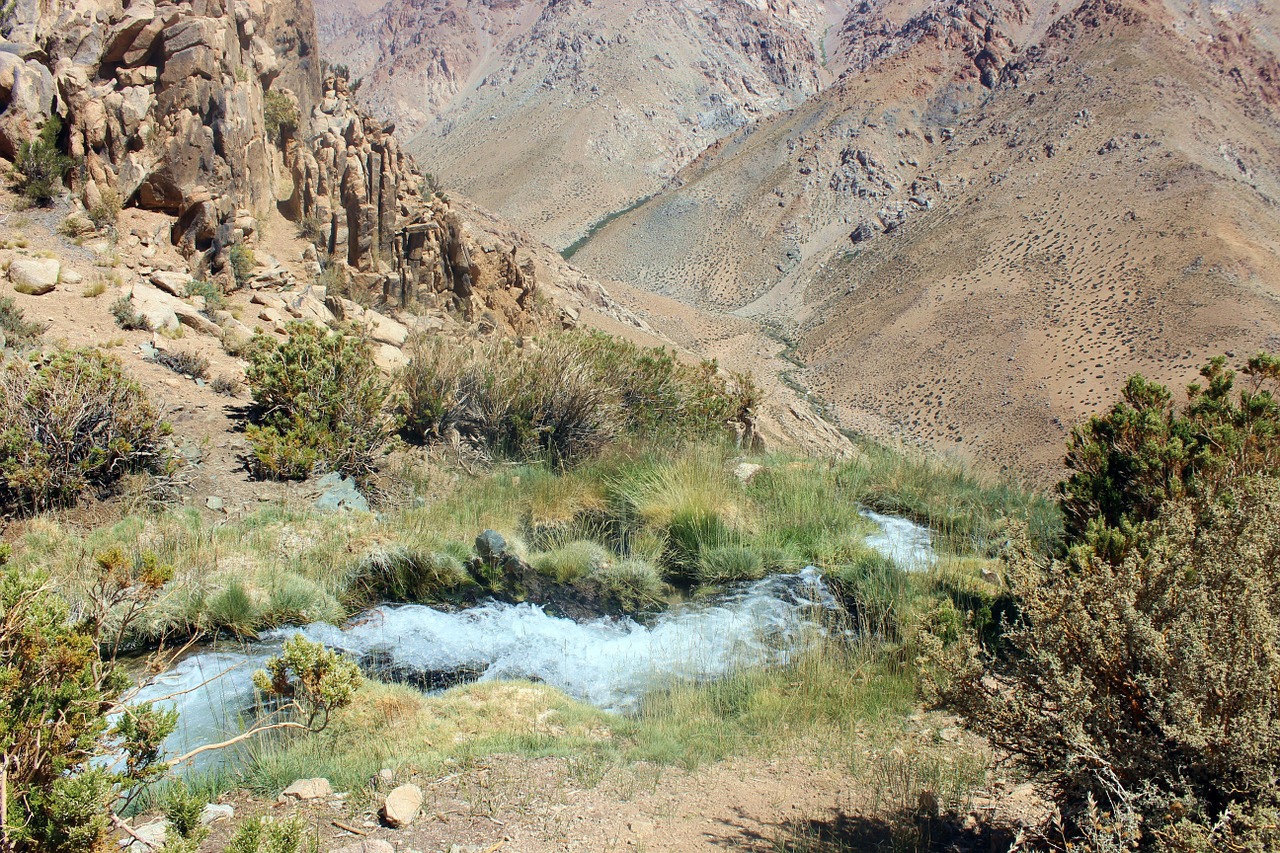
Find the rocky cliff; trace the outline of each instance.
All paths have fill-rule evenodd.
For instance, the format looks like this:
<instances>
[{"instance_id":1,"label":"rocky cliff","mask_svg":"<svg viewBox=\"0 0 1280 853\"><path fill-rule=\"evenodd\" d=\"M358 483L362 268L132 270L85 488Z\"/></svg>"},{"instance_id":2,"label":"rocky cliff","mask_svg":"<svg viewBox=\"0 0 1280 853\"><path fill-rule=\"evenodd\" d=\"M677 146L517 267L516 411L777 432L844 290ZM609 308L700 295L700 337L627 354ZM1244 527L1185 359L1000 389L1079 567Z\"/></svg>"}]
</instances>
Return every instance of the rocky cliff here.
<instances>
[{"instance_id":1,"label":"rocky cliff","mask_svg":"<svg viewBox=\"0 0 1280 853\"><path fill-rule=\"evenodd\" d=\"M258 242L261 220L282 213L319 246L308 262L312 276L327 268L329 284L392 309L452 312L468 322L484 314L489 328L510 333L574 323L584 308L639 330L647 327L612 301L606 292L545 248L462 200L429 194L412 160L403 153L392 126L372 120L355 109L344 77L321 75L311 0L77 0L63 3L20 0L4 22L0 54L0 154L10 158L55 116L62 129L57 143L76 163L67 178L73 206L91 210L107 201L171 216L169 235L194 275L218 281L228 291L244 283L230 264L233 246Z\"/></svg>"}]
</instances>

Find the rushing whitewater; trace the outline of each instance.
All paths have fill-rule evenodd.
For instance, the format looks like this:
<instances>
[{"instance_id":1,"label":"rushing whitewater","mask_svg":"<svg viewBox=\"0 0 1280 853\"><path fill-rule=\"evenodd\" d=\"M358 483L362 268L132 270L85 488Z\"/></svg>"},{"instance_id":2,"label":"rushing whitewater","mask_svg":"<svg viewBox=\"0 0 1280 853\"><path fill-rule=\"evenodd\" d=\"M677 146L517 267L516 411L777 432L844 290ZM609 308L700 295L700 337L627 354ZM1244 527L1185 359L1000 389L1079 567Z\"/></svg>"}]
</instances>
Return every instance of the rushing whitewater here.
<instances>
[{"instance_id":1,"label":"rushing whitewater","mask_svg":"<svg viewBox=\"0 0 1280 853\"><path fill-rule=\"evenodd\" d=\"M343 627L321 623L268 633L258 644L194 654L147 688L140 698L145 701L167 696L180 712L180 728L165 746L173 754L238 732L253 714L254 693L250 674L276 652L285 639L298 633L347 653L380 678L429 685L526 678L545 682L573 697L605 709L624 712L634 708L646 692L673 681L714 679L740 667L782 665L825 629L821 615L838 607L816 568L809 567L796 574L776 575L699 600L678 604L645 624L629 618L603 618L582 622L550 616L536 605L492 602L450 613L423 605L386 605L370 610ZM908 570L923 568L932 559L927 530L897 519L869 514L885 531L867 542Z\"/></svg>"}]
</instances>

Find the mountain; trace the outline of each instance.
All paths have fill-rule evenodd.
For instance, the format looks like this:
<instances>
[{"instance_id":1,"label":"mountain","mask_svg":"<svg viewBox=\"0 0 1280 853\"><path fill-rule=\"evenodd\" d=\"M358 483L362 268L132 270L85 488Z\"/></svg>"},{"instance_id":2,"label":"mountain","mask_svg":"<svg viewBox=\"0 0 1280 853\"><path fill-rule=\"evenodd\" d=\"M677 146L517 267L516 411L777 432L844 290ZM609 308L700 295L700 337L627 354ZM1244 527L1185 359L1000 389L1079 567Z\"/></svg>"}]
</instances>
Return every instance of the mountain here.
<instances>
[{"instance_id":1,"label":"mountain","mask_svg":"<svg viewBox=\"0 0 1280 853\"><path fill-rule=\"evenodd\" d=\"M395 121L407 147L442 184L496 210L561 249L583 236L591 224L652 194L711 143L765 115L796 106L834 79L824 64L824 40L847 6L843 0L682 0L652 4L639 0L396 0L324 0L319 5L320 35L328 55L341 56L360 85L361 104L378 116Z\"/></svg>"},{"instance_id":2,"label":"mountain","mask_svg":"<svg viewBox=\"0 0 1280 853\"><path fill-rule=\"evenodd\" d=\"M763 119L711 146L663 192L599 230L573 259L588 272L690 303L755 319L787 339L802 368L793 377L825 401L841 426L911 440L1053 478L1068 426L1111 402L1110 393L1135 371L1182 386L1206 358L1226 351L1238 361L1256 350L1280 348L1280 103L1277 11L1261 4L1214 5L1098 0L1082 3L869 3L850 13L839 35L852 62L840 81L786 114Z\"/></svg>"}]
</instances>

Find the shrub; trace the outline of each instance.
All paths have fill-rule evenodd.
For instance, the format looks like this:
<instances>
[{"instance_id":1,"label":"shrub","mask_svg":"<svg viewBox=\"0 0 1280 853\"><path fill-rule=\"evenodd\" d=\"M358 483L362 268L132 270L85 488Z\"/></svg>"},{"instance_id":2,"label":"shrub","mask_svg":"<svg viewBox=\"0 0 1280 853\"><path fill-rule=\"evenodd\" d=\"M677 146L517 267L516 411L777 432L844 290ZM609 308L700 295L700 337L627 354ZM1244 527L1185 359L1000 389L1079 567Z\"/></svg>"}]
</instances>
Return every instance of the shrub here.
<instances>
[{"instance_id":1,"label":"shrub","mask_svg":"<svg viewBox=\"0 0 1280 853\"><path fill-rule=\"evenodd\" d=\"M61 191L62 180L72 165L71 159L61 154L57 147L57 138L61 131L61 120L56 116L51 116L45 123L36 139L21 145L14 163L13 174L18 191L28 200L38 205L48 205Z\"/></svg>"},{"instance_id":2,"label":"shrub","mask_svg":"<svg viewBox=\"0 0 1280 853\"><path fill-rule=\"evenodd\" d=\"M1280 646L1280 578L1274 570L1280 549L1280 483L1273 460L1277 408L1268 386L1276 380L1276 361L1259 355L1243 371L1253 381L1235 399L1232 374L1217 359L1204 369L1208 391L1193 386L1186 410L1175 412L1167 391L1138 377L1130 381L1121 405L1077 431L1067 460L1074 473L1060 491L1071 535L1065 554L1045 560L1018 537L1007 554L1007 579L1019 616L1005 627L1002 656L981 656L972 636L942 656L957 675L942 692L979 731L1020 760L1053 794L1071 835L1093 850L1263 850L1280 842L1274 818L1280 803L1274 781L1280 773L1280 659L1271 651Z\"/></svg>"},{"instance_id":3,"label":"shrub","mask_svg":"<svg viewBox=\"0 0 1280 853\"><path fill-rule=\"evenodd\" d=\"M20 349L33 345L44 332L45 327L38 323L25 320L22 310L17 306L11 297L0 297L0 334L8 346Z\"/></svg>"},{"instance_id":4,"label":"shrub","mask_svg":"<svg viewBox=\"0 0 1280 853\"><path fill-rule=\"evenodd\" d=\"M200 819L205 803L204 797L192 792L183 780L177 780L166 789L161 808L168 823L168 829L182 839L197 838L201 833L202 826Z\"/></svg>"},{"instance_id":5,"label":"shrub","mask_svg":"<svg viewBox=\"0 0 1280 853\"><path fill-rule=\"evenodd\" d=\"M256 688L268 697L293 702L306 720L305 725L309 730L320 731L327 725L331 713L349 704L363 681L358 666L338 653L300 635L296 635L285 642L280 655L267 661L265 668L254 673L253 680Z\"/></svg>"},{"instance_id":6,"label":"shrub","mask_svg":"<svg viewBox=\"0 0 1280 853\"><path fill-rule=\"evenodd\" d=\"M242 389L242 384L238 379L224 374L220 374L210 382L210 387L215 393L233 398L239 396Z\"/></svg>"},{"instance_id":7,"label":"shrub","mask_svg":"<svg viewBox=\"0 0 1280 853\"><path fill-rule=\"evenodd\" d=\"M365 340L333 333L305 323L290 323L287 340L279 343L259 337L251 351L247 379L257 407L256 422L247 432L253 449L253 467L260 476L288 479L307 477L318 466L361 478L374 472L375 454L388 438L388 425L382 409L389 389L372 359L370 345Z\"/></svg>"},{"instance_id":8,"label":"shrub","mask_svg":"<svg viewBox=\"0 0 1280 853\"><path fill-rule=\"evenodd\" d=\"M89 209L88 216L94 227L100 231L115 226L123 206L123 200L119 192L109 187L101 190L100 200Z\"/></svg>"},{"instance_id":9,"label":"shrub","mask_svg":"<svg viewBox=\"0 0 1280 853\"><path fill-rule=\"evenodd\" d=\"M168 473L171 462L162 440L170 431L140 385L127 377L119 360L92 350L61 350L40 364L10 360L0 367L0 395L7 403L0 410L0 505L8 509L39 509L72 502L86 489L106 490L124 475L132 472Z\"/></svg>"},{"instance_id":10,"label":"shrub","mask_svg":"<svg viewBox=\"0 0 1280 853\"><path fill-rule=\"evenodd\" d=\"M617 432L616 409L610 390L592 381L576 349L553 340L528 353L502 343L490 345L479 359L467 359L437 339L418 340L410 345L410 365L403 377L405 396L402 411L406 432L419 439L455 430L512 459L546 459L560 467L600 450Z\"/></svg>"},{"instance_id":11,"label":"shrub","mask_svg":"<svg viewBox=\"0 0 1280 853\"><path fill-rule=\"evenodd\" d=\"M318 839L307 831L307 825L301 817L277 820L255 816L247 819L240 824L225 848L225 853L315 853L318 849Z\"/></svg>"},{"instance_id":12,"label":"shrub","mask_svg":"<svg viewBox=\"0 0 1280 853\"><path fill-rule=\"evenodd\" d=\"M285 137L297 130L300 117L298 106L286 93L271 90L264 92L264 123L268 139L279 144L283 144Z\"/></svg>"},{"instance_id":13,"label":"shrub","mask_svg":"<svg viewBox=\"0 0 1280 853\"><path fill-rule=\"evenodd\" d=\"M202 279L197 279L190 282L184 290L184 295L189 298L198 296L204 300L206 314L223 306L225 301L221 290L215 283Z\"/></svg>"},{"instance_id":14,"label":"shrub","mask_svg":"<svg viewBox=\"0 0 1280 853\"><path fill-rule=\"evenodd\" d=\"M8 810L4 829L6 848L21 853L78 853L108 849L111 807L126 792L154 781L167 769L160 759L160 744L176 726L176 713L142 705L126 707L130 681L114 660L120 636L133 618L152 603L172 573L151 559L128 560L115 553L96 559L92 586L95 602L75 615L44 576L7 565L8 548L0 548L0 745L3 749Z\"/></svg>"},{"instance_id":15,"label":"shrub","mask_svg":"<svg viewBox=\"0 0 1280 853\"><path fill-rule=\"evenodd\" d=\"M1250 360L1241 372L1250 382L1236 394L1234 372L1226 368L1225 358L1217 357L1200 371L1207 384L1188 387L1188 404L1181 412L1175 411L1170 390L1136 375L1130 379L1120 400L1106 416L1093 418L1074 430L1065 462L1073 473L1059 488L1068 536L1079 537L1100 524L1120 532L1128 525L1154 518L1166 500L1213 490L1214 484L1248 470L1275 469L1271 458L1280 444L1280 408L1273 394L1280 383L1280 358L1261 353Z\"/></svg>"},{"instance_id":16,"label":"shrub","mask_svg":"<svg viewBox=\"0 0 1280 853\"><path fill-rule=\"evenodd\" d=\"M136 310L130 297L123 296L112 303L110 310L118 325L124 330L137 331L151 331L150 322Z\"/></svg>"},{"instance_id":17,"label":"shrub","mask_svg":"<svg viewBox=\"0 0 1280 853\"><path fill-rule=\"evenodd\" d=\"M236 284L241 287L246 285L253 272L256 262L256 258L252 249L243 243L236 243L229 248L228 259Z\"/></svg>"},{"instance_id":18,"label":"shrub","mask_svg":"<svg viewBox=\"0 0 1280 853\"><path fill-rule=\"evenodd\" d=\"M442 437L452 430L493 450L517 459L545 458L562 467L594 453L621 434L679 440L723 432L733 423L749 434L757 392L748 377L721 378L713 361L688 367L663 349L646 349L597 333L552 335L531 348L517 349L503 342L490 343L478 352L467 351L437 337L415 336L407 347L410 363L402 375L401 415L406 435L417 440Z\"/></svg>"},{"instance_id":19,"label":"shrub","mask_svg":"<svg viewBox=\"0 0 1280 853\"><path fill-rule=\"evenodd\" d=\"M202 379L207 377L210 364L208 359L200 354L189 351L161 351L156 354L152 360L156 363L169 369L178 374Z\"/></svg>"}]
</instances>

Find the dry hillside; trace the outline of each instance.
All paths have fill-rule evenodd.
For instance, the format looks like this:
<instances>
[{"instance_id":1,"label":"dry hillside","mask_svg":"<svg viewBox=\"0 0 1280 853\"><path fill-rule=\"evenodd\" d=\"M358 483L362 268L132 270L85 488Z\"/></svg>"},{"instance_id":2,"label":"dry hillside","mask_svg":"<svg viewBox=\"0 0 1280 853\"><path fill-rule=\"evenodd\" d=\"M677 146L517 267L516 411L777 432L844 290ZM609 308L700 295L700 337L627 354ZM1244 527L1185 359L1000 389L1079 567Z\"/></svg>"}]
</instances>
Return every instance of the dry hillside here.
<instances>
[{"instance_id":1,"label":"dry hillside","mask_svg":"<svg viewBox=\"0 0 1280 853\"><path fill-rule=\"evenodd\" d=\"M716 144L680 174L673 187L600 231L574 259L597 276L760 321L791 340L806 368L796 376L830 403L842 426L895 435L1051 476L1069 424L1110 403L1109 395L1135 370L1181 386L1212 353L1244 354L1279 345L1280 137L1276 14L1261 6L1204 8L1131 2L1091 2L1075 8L1044 4L867 4L851 15L841 34L853 65L839 83L785 115L762 121Z\"/></svg>"},{"instance_id":2,"label":"dry hillside","mask_svg":"<svg viewBox=\"0 0 1280 853\"><path fill-rule=\"evenodd\" d=\"M590 224L653 193L712 142L760 117L798 104L831 80L822 43L843 14L845 0L682 0L660 3L614 0L587 2L452 0L448 2L324 0L317 4L324 51L350 66L353 79L361 79L360 102L377 115L395 120L410 149L447 190L457 190L493 208L554 246L563 248L582 236Z\"/></svg>"}]
</instances>

